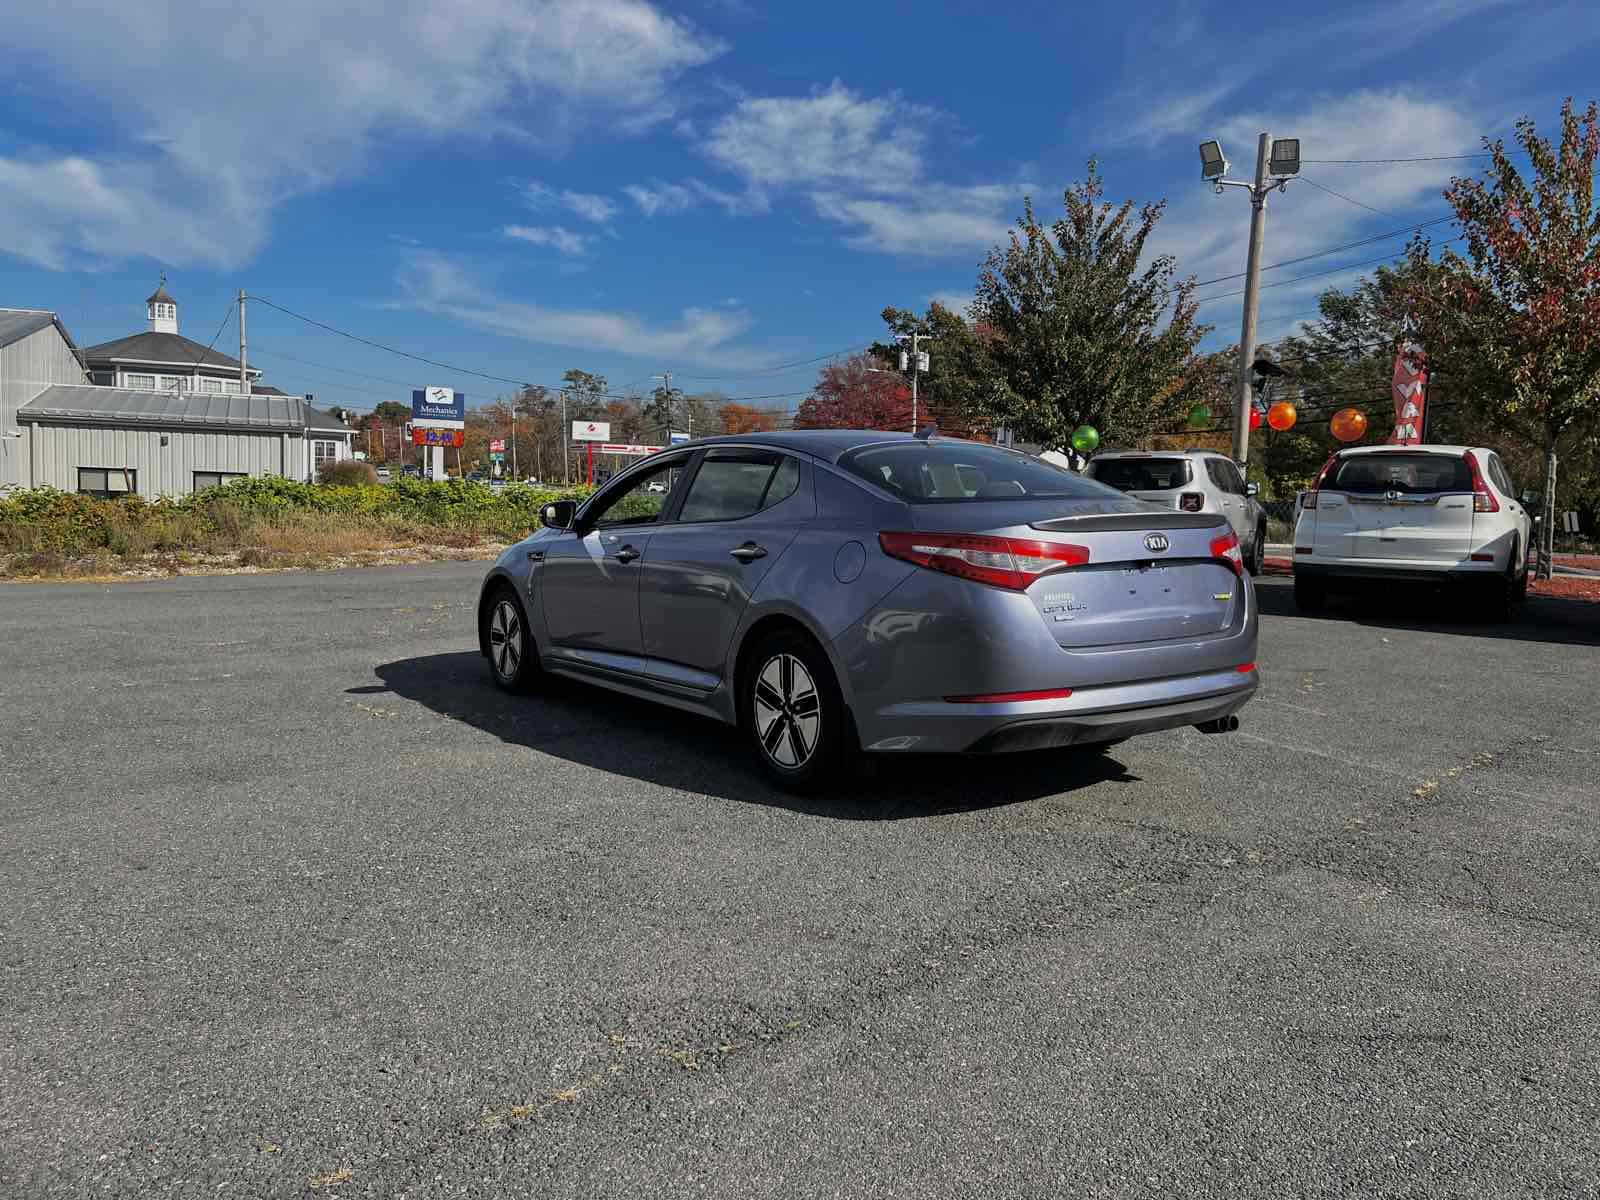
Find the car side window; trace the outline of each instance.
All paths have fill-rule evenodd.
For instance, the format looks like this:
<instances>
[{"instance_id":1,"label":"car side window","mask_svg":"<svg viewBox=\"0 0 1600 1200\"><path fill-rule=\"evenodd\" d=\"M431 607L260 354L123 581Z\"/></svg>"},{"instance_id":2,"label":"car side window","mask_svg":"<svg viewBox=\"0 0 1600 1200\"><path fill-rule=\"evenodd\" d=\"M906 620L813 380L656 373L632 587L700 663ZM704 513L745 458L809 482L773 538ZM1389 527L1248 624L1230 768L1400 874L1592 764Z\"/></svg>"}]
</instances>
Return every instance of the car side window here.
<instances>
[{"instance_id":1,"label":"car side window","mask_svg":"<svg viewBox=\"0 0 1600 1200\"><path fill-rule=\"evenodd\" d=\"M1489 458L1491 473L1496 484L1505 495L1514 499L1517 495L1514 483L1502 460L1495 454L1491 454Z\"/></svg>"},{"instance_id":2,"label":"car side window","mask_svg":"<svg viewBox=\"0 0 1600 1200\"><path fill-rule=\"evenodd\" d=\"M587 518L586 523L597 528L655 524L672 497L672 491L687 461L685 456L659 464L655 469L632 477L625 488L603 497L601 508Z\"/></svg>"},{"instance_id":3,"label":"car side window","mask_svg":"<svg viewBox=\"0 0 1600 1200\"><path fill-rule=\"evenodd\" d=\"M799 469L797 460L789 456L766 452L712 450L707 453L691 483L678 519L682 522L728 521L746 518L792 495L798 485Z\"/></svg>"},{"instance_id":4,"label":"car side window","mask_svg":"<svg viewBox=\"0 0 1600 1200\"><path fill-rule=\"evenodd\" d=\"M1225 494L1234 491L1226 472L1226 464L1221 460L1213 458L1205 458L1205 463L1208 475L1212 483Z\"/></svg>"}]
</instances>

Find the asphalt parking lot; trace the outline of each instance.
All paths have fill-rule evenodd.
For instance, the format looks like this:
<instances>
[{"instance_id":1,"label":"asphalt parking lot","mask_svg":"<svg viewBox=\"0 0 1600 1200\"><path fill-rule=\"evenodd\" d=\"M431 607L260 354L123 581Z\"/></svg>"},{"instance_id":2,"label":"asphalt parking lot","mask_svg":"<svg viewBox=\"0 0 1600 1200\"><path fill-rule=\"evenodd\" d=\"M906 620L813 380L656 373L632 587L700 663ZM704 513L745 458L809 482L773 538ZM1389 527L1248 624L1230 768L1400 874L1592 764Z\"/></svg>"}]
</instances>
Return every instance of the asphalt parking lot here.
<instances>
[{"instance_id":1,"label":"asphalt parking lot","mask_svg":"<svg viewBox=\"0 0 1600 1200\"><path fill-rule=\"evenodd\" d=\"M121 584L0 587L0 1028L0 1193L9 1196L1246 1196L1595 1194L1600 1184L1600 732L1600 630L1591 605L1538 600L1506 630L1459 622L1422 597L1391 613L1387 597L1302 619L1281 579L1261 582L1263 689L1236 735L1156 734L1102 754L892 763L851 793L802 803L769 788L730 730L574 685L519 703L492 691L473 647L477 564Z\"/></svg>"}]
</instances>

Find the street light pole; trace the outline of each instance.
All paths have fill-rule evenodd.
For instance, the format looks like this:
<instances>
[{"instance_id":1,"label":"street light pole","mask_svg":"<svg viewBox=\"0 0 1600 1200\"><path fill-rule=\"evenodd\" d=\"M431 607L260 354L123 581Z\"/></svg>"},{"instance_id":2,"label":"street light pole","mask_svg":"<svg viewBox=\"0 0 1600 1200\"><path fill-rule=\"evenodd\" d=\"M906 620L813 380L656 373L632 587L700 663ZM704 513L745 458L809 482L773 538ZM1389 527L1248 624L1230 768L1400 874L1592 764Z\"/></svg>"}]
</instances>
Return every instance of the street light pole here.
<instances>
[{"instance_id":1,"label":"street light pole","mask_svg":"<svg viewBox=\"0 0 1600 1200\"><path fill-rule=\"evenodd\" d=\"M1252 211L1238 361L1233 456L1242 473L1247 466L1252 395L1251 370L1255 352L1266 200L1272 189L1283 190L1300 169L1300 143L1298 139L1274 139L1264 130L1259 136L1254 181L1250 184L1225 178L1228 165L1218 141L1201 143L1202 178L1211 183L1219 196L1228 187L1243 188L1251 195Z\"/></svg>"}]
</instances>

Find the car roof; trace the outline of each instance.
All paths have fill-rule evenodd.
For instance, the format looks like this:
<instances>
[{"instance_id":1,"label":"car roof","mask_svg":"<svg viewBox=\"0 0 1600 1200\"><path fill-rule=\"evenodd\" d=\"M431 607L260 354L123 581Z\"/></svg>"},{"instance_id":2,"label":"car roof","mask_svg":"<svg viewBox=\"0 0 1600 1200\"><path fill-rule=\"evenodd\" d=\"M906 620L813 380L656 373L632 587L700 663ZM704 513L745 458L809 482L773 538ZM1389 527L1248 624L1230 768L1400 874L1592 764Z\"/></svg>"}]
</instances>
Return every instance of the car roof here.
<instances>
[{"instance_id":1,"label":"car roof","mask_svg":"<svg viewBox=\"0 0 1600 1200\"><path fill-rule=\"evenodd\" d=\"M1394 452L1433 453L1461 455L1469 451L1489 453L1487 448L1437 444L1401 445L1383 444L1343 448L1339 453L1352 456Z\"/></svg>"},{"instance_id":2,"label":"car roof","mask_svg":"<svg viewBox=\"0 0 1600 1200\"><path fill-rule=\"evenodd\" d=\"M1102 450L1093 457L1097 459L1112 458L1210 456L1224 458L1230 457L1222 452L1206 448L1192 448L1179 450L1140 450L1134 449L1112 450Z\"/></svg>"},{"instance_id":3,"label":"car roof","mask_svg":"<svg viewBox=\"0 0 1600 1200\"><path fill-rule=\"evenodd\" d=\"M671 447L732 445L761 446L803 452L833 463L846 452L863 446L915 440L912 434L881 431L830 430L796 430L764 432L740 435L712 436ZM939 438L942 443L961 439Z\"/></svg>"}]
</instances>

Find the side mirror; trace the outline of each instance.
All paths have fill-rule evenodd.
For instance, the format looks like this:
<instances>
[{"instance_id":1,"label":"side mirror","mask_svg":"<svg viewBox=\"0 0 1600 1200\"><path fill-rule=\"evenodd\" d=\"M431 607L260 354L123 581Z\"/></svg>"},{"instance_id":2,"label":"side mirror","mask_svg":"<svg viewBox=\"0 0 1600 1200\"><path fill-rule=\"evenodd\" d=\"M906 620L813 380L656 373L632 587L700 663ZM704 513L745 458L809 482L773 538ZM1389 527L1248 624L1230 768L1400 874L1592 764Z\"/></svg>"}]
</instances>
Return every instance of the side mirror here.
<instances>
[{"instance_id":1,"label":"side mirror","mask_svg":"<svg viewBox=\"0 0 1600 1200\"><path fill-rule=\"evenodd\" d=\"M1249 497L1254 497L1258 495L1260 490L1260 485L1256 482L1248 482L1245 486L1245 494Z\"/></svg>"},{"instance_id":2,"label":"side mirror","mask_svg":"<svg viewBox=\"0 0 1600 1200\"><path fill-rule=\"evenodd\" d=\"M575 520L577 505L573 500L559 500L545 504L540 511L540 520L545 527L558 530L567 530L571 528Z\"/></svg>"},{"instance_id":3,"label":"side mirror","mask_svg":"<svg viewBox=\"0 0 1600 1200\"><path fill-rule=\"evenodd\" d=\"M1532 490L1523 490L1520 495L1520 502L1526 507L1532 508L1536 506L1539 499L1539 494Z\"/></svg>"}]
</instances>

